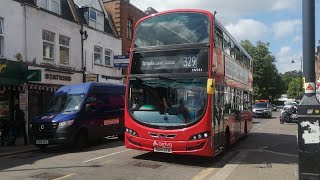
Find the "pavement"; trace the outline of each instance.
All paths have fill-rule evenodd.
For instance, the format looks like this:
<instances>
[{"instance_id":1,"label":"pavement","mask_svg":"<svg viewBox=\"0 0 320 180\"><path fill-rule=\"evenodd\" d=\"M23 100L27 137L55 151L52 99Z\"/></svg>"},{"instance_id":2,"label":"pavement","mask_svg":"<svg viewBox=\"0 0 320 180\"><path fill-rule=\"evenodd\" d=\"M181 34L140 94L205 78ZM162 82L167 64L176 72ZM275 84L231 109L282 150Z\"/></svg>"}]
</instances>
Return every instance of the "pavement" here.
<instances>
[{"instance_id":1,"label":"pavement","mask_svg":"<svg viewBox=\"0 0 320 180\"><path fill-rule=\"evenodd\" d=\"M238 155L228 162L224 167L214 174L204 179L217 180L273 180L277 179L286 180L295 180L299 179L298 174L298 163L297 140L297 124L286 124L280 125L278 118L274 117L273 119L260 126L256 126L252 131L249 137L248 136L244 143L240 143L235 147L235 151L239 151Z\"/></svg>"},{"instance_id":2,"label":"pavement","mask_svg":"<svg viewBox=\"0 0 320 180\"><path fill-rule=\"evenodd\" d=\"M12 146L0 146L0 157L3 157L17 154L29 152L36 151L37 149L36 147L30 144L26 145L24 145L24 142L23 137L20 137L16 139L16 145Z\"/></svg>"}]
</instances>

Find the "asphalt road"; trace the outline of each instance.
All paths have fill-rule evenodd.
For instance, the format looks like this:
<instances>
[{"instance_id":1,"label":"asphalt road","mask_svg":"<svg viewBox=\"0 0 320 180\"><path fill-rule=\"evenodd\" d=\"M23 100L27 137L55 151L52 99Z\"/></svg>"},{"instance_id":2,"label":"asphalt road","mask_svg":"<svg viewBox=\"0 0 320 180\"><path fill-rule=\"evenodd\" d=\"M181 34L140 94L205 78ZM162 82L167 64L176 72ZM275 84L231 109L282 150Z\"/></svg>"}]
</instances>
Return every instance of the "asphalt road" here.
<instances>
[{"instance_id":1,"label":"asphalt road","mask_svg":"<svg viewBox=\"0 0 320 180\"><path fill-rule=\"evenodd\" d=\"M254 119L254 126L250 134L246 139L239 142L235 145L224 155L211 159L189 156L181 156L130 150L125 148L123 143L115 139L109 139L102 143L94 145L82 152L70 148L54 147L50 148L45 152L31 152L0 158L0 180L15 179L19 180L30 179L41 179L45 180L58 179L72 179L77 180L81 179L85 180L90 179L144 179L149 180L164 179L168 180L173 179L191 179L196 180L205 179L209 179L222 170L230 161L234 161L241 152L257 152L261 150L296 156L296 144L297 124L285 124L281 125L279 122L279 111L273 113L273 118L269 119ZM243 163L251 164L258 163L254 161L259 158L252 155L251 160ZM279 159L274 161L288 161ZM294 162L285 162L288 163L296 163Z\"/></svg>"}]
</instances>

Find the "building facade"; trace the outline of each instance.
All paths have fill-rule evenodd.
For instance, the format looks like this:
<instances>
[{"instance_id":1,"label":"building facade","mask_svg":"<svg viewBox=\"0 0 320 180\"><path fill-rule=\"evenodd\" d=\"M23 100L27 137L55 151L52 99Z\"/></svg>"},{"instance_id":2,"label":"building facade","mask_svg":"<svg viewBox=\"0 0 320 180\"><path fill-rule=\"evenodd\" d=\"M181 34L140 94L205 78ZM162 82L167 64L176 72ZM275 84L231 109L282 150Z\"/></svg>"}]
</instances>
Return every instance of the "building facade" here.
<instances>
[{"instance_id":1,"label":"building facade","mask_svg":"<svg viewBox=\"0 0 320 180\"><path fill-rule=\"evenodd\" d=\"M130 0L105 0L103 1L106 11L111 14L115 29L116 29L118 35L121 37L122 41L122 51L121 55L126 57L127 63L128 65L128 61L133 35L133 33L134 27L139 20L144 17L151 14L156 13L157 13L157 11L150 7L145 12L136 7L130 3ZM127 69L124 65L123 70L123 75L125 76L127 72Z\"/></svg>"},{"instance_id":2,"label":"building facade","mask_svg":"<svg viewBox=\"0 0 320 180\"><path fill-rule=\"evenodd\" d=\"M109 16L106 11L101 0L81 0L81 6L79 6L75 0L0 0L0 71L1 74L0 79L0 125L12 121L13 108L14 104L20 104L20 108L25 111L26 119L30 124L32 118L47 111L50 101L56 89L62 86L90 81L118 83L123 83L121 69L113 67L113 55L121 53L121 41L109 20Z\"/></svg>"}]
</instances>

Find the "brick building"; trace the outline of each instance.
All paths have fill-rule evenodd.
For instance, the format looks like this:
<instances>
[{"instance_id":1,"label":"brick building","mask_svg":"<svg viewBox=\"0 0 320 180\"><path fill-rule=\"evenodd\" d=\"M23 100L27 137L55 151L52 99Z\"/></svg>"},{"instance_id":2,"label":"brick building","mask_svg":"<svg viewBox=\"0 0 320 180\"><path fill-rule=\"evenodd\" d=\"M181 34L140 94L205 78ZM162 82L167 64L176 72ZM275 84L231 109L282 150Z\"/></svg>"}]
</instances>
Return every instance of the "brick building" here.
<instances>
[{"instance_id":1,"label":"brick building","mask_svg":"<svg viewBox=\"0 0 320 180\"><path fill-rule=\"evenodd\" d=\"M138 21L140 19L146 16L157 12L156 10L150 7L145 11L143 11L136 7L130 3L130 0L104 0L103 2L106 10L112 17L113 22L119 37L122 39L122 54L120 55L129 55L132 40L133 36L133 30L135 25ZM128 68L123 68L123 75L126 75L127 69Z\"/></svg>"}]
</instances>

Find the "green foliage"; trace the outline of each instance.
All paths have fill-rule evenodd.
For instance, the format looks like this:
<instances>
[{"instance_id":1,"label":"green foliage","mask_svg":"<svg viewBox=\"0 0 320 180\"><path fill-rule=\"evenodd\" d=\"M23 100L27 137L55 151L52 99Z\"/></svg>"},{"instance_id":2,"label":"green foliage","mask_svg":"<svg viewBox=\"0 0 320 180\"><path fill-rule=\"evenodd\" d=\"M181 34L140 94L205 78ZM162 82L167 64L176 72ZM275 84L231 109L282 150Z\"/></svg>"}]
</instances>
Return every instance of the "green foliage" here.
<instances>
[{"instance_id":1,"label":"green foliage","mask_svg":"<svg viewBox=\"0 0 320 180\"><path fill-rule=\"evenodd\" d=\"M256 98L261 99L268 99L273 100L279 97L285 91L284 88L282 79L279 74L275 64L276 60L275 61L275 56L273 56L269 50L269 43L265 43L258 41L255 47L249 40L241 41L241 44L251 56L253 59L253 76L254 84L253 82L254 90L254 94Z\"/></svg>"},{"instance_id":2,"label":"green foliage","mask_svg":"<svg viewBox=\"0 0 320 180\"><path fill-rule=\"evenodd\" d=\"M284 83L284 89L287 90L288 90L289 83L294 79L300 77L301 77L301 71L295 71L297 70L293 71L285 72L284 74L280 74L281 77Z\"/></svg>"},{"instance_id":3,"label":"green foliage","mask_svg":"<svg viewBox=\"0 0 320 180\"><path fill-rule=\"evenodd\" d=\"M302 94L301 93L301 85L302 81L301 77L295 77L297 78L293 78L290 83L289 82L287 94L289 98L291 98L300 99Z\"/></svg>"}]
</instances>

